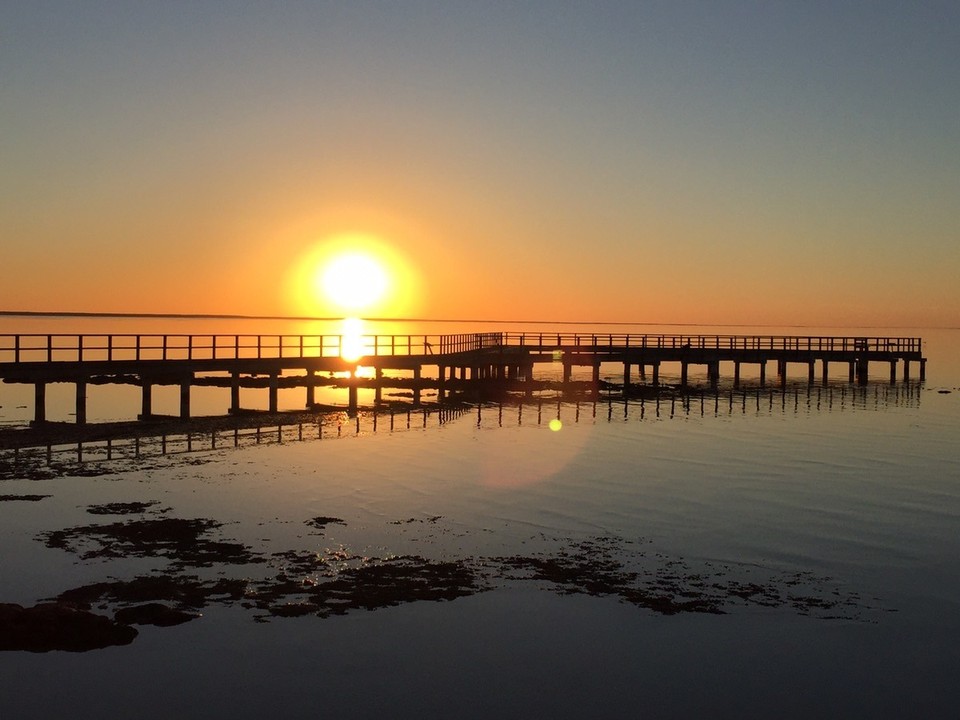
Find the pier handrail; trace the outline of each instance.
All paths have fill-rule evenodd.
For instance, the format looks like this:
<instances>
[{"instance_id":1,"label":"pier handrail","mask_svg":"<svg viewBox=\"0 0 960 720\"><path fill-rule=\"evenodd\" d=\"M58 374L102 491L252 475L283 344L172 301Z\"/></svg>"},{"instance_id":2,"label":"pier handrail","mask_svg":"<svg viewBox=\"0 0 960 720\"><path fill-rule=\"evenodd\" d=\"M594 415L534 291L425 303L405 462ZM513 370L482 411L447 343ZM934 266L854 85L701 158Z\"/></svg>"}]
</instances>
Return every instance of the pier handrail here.
<instances>
[{"instance_id":1,"label":"pier handrail","mask_svg":"<svg viewBox=\"0 0 960 720\"><path fill-rule=\"evenodd\" d=\"M338 357L347 355L372 356L430 355L440 344L440 336L410 334L353 336L337 334L324 335L176 334L37 334L0 335L0 363L54 362L215 360Z\"/></svg>"},{"instance_id":2,"label":"pier handrail","mask_svg":"<svg viewBox=\"0 0 960 720\"><path fill-rule=\"evenodd\" d=\"M856 352L854 351L908 353L921 351L922 338L906 337L823 336L749 335L629 334L608 334L508 332L503 334L503 345L550 350L601 350L605 348L628 349L661 349L752 350Z\"/></svg>"},{"instance_id":3,"label":"pier handrail","mask_svg":"<svg viewBox=\"0 0 960 720\"><path fill-rule=\"evenodd\" d=\"M409 356L442 355L496 348L520 347L527 349L578 352L614 352L645 349L832 352L920 354L922 342L920 338L910 337L647 334L599 334L548 332L483 332L440 335L365 335L353 337L344 335L154 334L0 334L0 363L104 361L281 359L351 356Z\"/></svg>"}]
</instances>

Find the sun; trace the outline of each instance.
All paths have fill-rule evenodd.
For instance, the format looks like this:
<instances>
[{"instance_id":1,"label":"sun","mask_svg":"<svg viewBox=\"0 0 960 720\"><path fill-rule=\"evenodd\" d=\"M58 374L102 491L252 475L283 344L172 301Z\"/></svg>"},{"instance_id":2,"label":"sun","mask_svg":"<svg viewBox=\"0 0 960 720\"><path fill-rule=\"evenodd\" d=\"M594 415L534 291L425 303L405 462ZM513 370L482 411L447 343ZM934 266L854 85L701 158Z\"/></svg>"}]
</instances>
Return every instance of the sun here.
<instances>
[{"instance_id":1,"label":"sun","mask_svg":"<svg viewBox=\"0 0 960 720\"><path fill-rule=\"evenodd\" d=\"M398 249L395 243L387 242L374 235L351 232L325 236L310 243L291 265L284 284L290 306L299 315L318 317L401 317L418 311L422 301L422 285L418 271Z\"/></svg>"},{"instance_id":2,"label":"sun","mask_svg":"<svg viewBox=\"0 0 960 720\"><path fill-rule=\"evenodd\" d=\"M348 312L359 312L377 305L389 292L391 283L389 274L383 263L371 254L359 251L346 251L332 257L322 267L318 279L321 292L324 298L339 309Z\"/></svg>"}]
</instances>

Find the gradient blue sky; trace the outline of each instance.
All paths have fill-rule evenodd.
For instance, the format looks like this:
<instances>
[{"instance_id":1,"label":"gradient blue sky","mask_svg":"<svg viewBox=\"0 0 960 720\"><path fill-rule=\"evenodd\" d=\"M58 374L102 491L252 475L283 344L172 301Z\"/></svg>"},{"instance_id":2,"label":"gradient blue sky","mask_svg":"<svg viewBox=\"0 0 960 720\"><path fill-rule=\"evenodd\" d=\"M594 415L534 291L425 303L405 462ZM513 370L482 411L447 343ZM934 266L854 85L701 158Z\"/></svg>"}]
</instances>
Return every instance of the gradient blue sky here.
<instances>
[{"instance_id":1,"label":"gradient blue sky","mask_svg":"<svg viewBox=\"0 0 960 720\"><path fill-rule=\"evenodd\" d=\"M596 3L322 2L6 2L0 12L0 309L327 314L331 308L304 304L297 266L331 238L350 231L376 236L406 262L417 300L396 309L427 316L724 323L960 325L960 2L600 2Z\"/></svg>"}]
</instances>

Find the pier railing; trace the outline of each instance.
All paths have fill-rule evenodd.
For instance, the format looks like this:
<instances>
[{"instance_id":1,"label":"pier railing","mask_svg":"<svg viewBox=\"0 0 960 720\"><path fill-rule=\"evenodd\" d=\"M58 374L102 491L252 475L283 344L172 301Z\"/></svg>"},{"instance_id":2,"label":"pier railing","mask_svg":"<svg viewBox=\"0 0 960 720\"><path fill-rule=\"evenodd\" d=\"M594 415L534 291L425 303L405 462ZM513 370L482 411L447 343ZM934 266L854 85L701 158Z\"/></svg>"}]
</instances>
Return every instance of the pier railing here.
<instances>
[{"instance_id":1,"label":"pier railing","mask_svg":"<svg viewBox=\"0 0 960 720\"><path fill-rule=\"evenodd\" d=\"M639 349L688 349L750 351L864 352L872 353L921 354L921 339L912 337L872 337L725 335L537 333L487 332L440 335L294 335L78 334L32 334L0 335L0 363L180 360L205 360L442 355L501 347L507 348L609 352Z\"/></svg>"},{"instance_id":2,"label":"pier railing","mask_svg":"<svg viewBox=\"0 0 960 720\"><path fill-rule=\"evenodd\" d=\"M250 335L104 334L20 334L16 335L0 335L0 363L52 362L214 360L332 357L384 355L389 356L433 354L440 343L439 336L415 335Z\"/></svg>"},{"instance_id":3,"label":"pier railing","mask_svg":"<svg viewBox=\"0 0 960 720\"><path fill-rule=\"evenodd\" d=\"M473 333L442 335L440 345L440 354L444 354L473 351L482 349L502 346L504 333L496 332Z\"/></svg>"},{"instance_id":4,"label":"pier railing","mask_svg":"<svg viewBox=\"0 0 960 720\"><path fill-rule=\"evenodd\" d=\"M864 337L751 335L619 334L539 333L502 333L503 345L533 348L636 349L650 348L654 349L767 350L833 352L865 351L870 352L921 353L921 338L903 337Z\"/></svg>"}]
</instances>

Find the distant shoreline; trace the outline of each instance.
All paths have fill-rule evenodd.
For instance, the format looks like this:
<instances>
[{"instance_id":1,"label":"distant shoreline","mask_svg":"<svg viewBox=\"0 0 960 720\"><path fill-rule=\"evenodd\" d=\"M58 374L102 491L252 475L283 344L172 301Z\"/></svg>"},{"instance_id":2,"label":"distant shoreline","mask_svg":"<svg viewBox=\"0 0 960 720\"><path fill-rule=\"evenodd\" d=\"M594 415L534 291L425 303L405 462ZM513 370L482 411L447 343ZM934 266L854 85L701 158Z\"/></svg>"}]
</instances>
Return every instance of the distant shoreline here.
<instances>
[{"instance_id":1,"label":"distant shoreline","mask_svg":"<svg viewBox=\"0 0 960 720\"><path fill-rule=\"evenodd\" d=\"M396 322L419 323L522 325L568 325L652 327L659 326L691 327L818 328L824 327L874 329L909 329L958 330L960 327L948 326L901 325L855 325L764 323L704 323L682 322L570 320L549 320L527 319L517 320L468 318L464 319L448 318L363 317L359 319L371 322ZM284 321L303 322L342 322L347 317L326 317L209 313L144 313L122 312L56 311L0 310L0 317L49 318L175 319Z\"/></svg>"}]
</instances>

